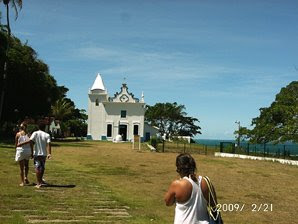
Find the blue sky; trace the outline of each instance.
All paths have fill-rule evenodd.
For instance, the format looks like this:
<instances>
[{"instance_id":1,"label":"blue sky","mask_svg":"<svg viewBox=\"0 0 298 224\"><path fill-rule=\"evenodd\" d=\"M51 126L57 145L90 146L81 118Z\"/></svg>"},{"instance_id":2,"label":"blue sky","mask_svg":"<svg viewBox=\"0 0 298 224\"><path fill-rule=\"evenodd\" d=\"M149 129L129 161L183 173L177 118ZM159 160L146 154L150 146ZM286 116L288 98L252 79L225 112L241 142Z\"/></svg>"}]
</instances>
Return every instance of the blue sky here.
<instances>
[{"instance_id":1,"label":"blue sky","mask_svg":"<svg viewBox=\"0 0 298 224\"><path fill-rule=\"evenodd\" d=\"M87 94L97 74L101 74L110 96L119 90L125 76L129 91L139 98L143 90L146 104L153 105L158 102L174 102L185 105L188 114L199 119L203 134L198 138L215 139L234 139L233 133L237 127L234 121L239 120L242 126L250 126L252 118L259 116L259 108L270 106L279 90L298 78L298 1L253 0L249 1L203 0L109 0L90 0L82 1L74 0L58 1L42 0L25 0L17 21L11 20L12 33L23 41L26 41L37 51L39 58L49 65L51 73L60 85L64 85L69 88L68 95L80 109L87 109ZM5 16L3 6L1 6L2 15Z\"/></svg>"}]
</instances>

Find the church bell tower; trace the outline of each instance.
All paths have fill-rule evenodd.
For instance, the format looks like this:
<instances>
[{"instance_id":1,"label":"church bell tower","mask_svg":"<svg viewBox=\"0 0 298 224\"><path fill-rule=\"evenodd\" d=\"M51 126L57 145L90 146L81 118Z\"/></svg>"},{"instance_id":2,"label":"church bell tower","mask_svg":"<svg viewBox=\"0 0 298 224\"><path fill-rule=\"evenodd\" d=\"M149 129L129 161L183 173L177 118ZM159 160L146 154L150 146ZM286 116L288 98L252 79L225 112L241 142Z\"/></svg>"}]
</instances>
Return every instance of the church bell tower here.
<instances>
[{"instance_id":1,"label":"church bell tower","mask_svg":"<svg viewBox=\"0 0 298 224\"><path fill-rule=\"evenodd\" d=\"M88 94L88 124L87 139L100 140L100 136L92 136L91 132L92 133L101 133L104 131L100 129L102 129L104 120L104 107L102 103L108 101L108 96L107 91L104 85L101 75L98 73L96 78Z\"/></svg>"}]
</instances>

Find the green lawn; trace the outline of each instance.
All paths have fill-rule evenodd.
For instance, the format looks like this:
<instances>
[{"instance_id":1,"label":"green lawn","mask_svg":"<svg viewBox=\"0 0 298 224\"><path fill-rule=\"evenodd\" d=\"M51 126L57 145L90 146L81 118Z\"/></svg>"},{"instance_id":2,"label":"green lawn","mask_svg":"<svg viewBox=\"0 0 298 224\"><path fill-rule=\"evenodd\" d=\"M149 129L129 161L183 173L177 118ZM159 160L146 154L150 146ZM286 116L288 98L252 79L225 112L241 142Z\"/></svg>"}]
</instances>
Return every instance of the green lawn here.
<instances>
[{"instance_id":1,"label":"green lawn","mask_svg":"<svg viewBox=\"0 0 298 224\"><path fill-rule=\"evenodd\" d=\"M175 153L156 153L145 150L132 150L129 143L116 144L108 142L84 141L86 142L58 142L53 144L53 160L47 161L45 179L54 186L36 189L32 186L19 187L19 169L17 164L14 160L14 149L12 145L6 144L0 144L0 223L133 223L137 224L148 223L173 223L174 207L165 207L163 200L164 194L170 182L177 177L175 170ZM216 187L219 200L222 204L238 204L244 207L242 211L229 211L223 212L224 223L295 223L298 219L296 206L298 202L297 192L298 182L298 167L269 162L224 158L195 154L199 174L208 175ZM35 181L32 161L30 161L30 173L29 178L31 182ZM264 211L268 204L273 205L273 211ZM258 208L253 212L254 203Z\"/></svg>"}]
</instances>

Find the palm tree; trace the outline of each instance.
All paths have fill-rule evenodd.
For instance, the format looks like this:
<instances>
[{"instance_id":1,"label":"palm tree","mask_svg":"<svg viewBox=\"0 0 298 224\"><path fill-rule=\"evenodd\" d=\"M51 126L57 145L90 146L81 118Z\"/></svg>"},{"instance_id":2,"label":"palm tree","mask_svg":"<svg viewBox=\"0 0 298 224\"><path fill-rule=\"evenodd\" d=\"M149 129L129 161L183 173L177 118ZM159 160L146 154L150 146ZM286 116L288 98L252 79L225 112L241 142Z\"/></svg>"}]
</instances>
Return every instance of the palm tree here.
<instances>
[{"instance_id":1,"label":"palm tree","mask_svg":"<svg viewBox=\"0 0 298 224\"><path fill-rule=\"evenodd\" d=\"M62 99L57 100L51 108L52 112L52 115L57 119L61 121L66 117L69 115L71 115L74 109L73 105L68 101L64 98Z\"/></svg>"},{"instance_id":2,"label":"palm tree","mask_svg":"<svg viewBox=\"0 0 298 224\"><path fill-rule=\"evenodd\" d=\"M7 43L6 48L5 62L4 63L2 89L0 101L0 122L1 124L1 120L3 108L4 99L5 95L6 79L8 69L7 62L7 54L9 47L9 43L11 35L10 23L9 16L9 7L10 3L12 6L15 10L16 15L15 19L17 19L18 15L18 6L21 10L22 6L22 0L4 0L0 0L0 4L3 1L6 7L6 16L7 24L6 26L8 35L8 39Z\"/></svg>"},{"instance_id":3,"label":"palm tree","mask_svg":"<svg viewBox=\"0 0 298 224\"><path fill-rule=\"evenodd\" d=\"M7 28L9 38L11 35L10 23L9 14L9 4L13 5L10 7L14 8L16 16L15 19L17 19L18 15L18 6L21 10L22 6L22 2L23 4L22 0L5 0L0 0L0 2L3 1L4 5L5 4L6 8L6 12Z\"/></svg>"}]
</instances>

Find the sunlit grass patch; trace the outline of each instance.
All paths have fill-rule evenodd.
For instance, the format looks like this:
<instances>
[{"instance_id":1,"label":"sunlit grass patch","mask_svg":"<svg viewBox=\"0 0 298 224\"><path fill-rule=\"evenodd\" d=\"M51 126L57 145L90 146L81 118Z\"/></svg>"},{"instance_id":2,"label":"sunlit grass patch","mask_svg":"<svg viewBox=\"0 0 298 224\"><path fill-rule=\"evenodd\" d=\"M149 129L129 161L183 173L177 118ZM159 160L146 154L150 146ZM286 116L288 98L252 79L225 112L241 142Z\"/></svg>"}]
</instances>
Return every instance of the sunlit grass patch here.
<instances>
[{"instance_id":1,"label":"sunlit grass patch","mask_svg":"<svg viewBox=\"0 0 298 224\"><path fill-rule=\"evenodd\" d=\"M19 187L19 168L14 159L14 149L12 145L0 149L0 223L24 223L52 220L78 220L83 223L93 223L97 221L103 221L107 223L158 223L173 223L174 207L165 207L163 200L164 194L172 180L177 177L175 166L176 153L154 153L147 150L133 150L130 143L116 144L109 142L78 141L80 142L56 142L52 150L53 159L46 162L45 179L53 186L36 189L32 186ZM262 212L256 213L246 210L240 213L232 212L222 212L226 223L288 223L298 219L296 211L292 205L297 204L298 168L270 162L244 160L228 158L218 158L210 155L194 154L198 168L198 173L209 176L215 185L220 203L245 203L248 207L252 204L270 203L274 204L274 211L269 213ZM29 179L31 183L35 181L34 171L32 161L30 161L30 172Z\"/></svg>"}]
</instances>

